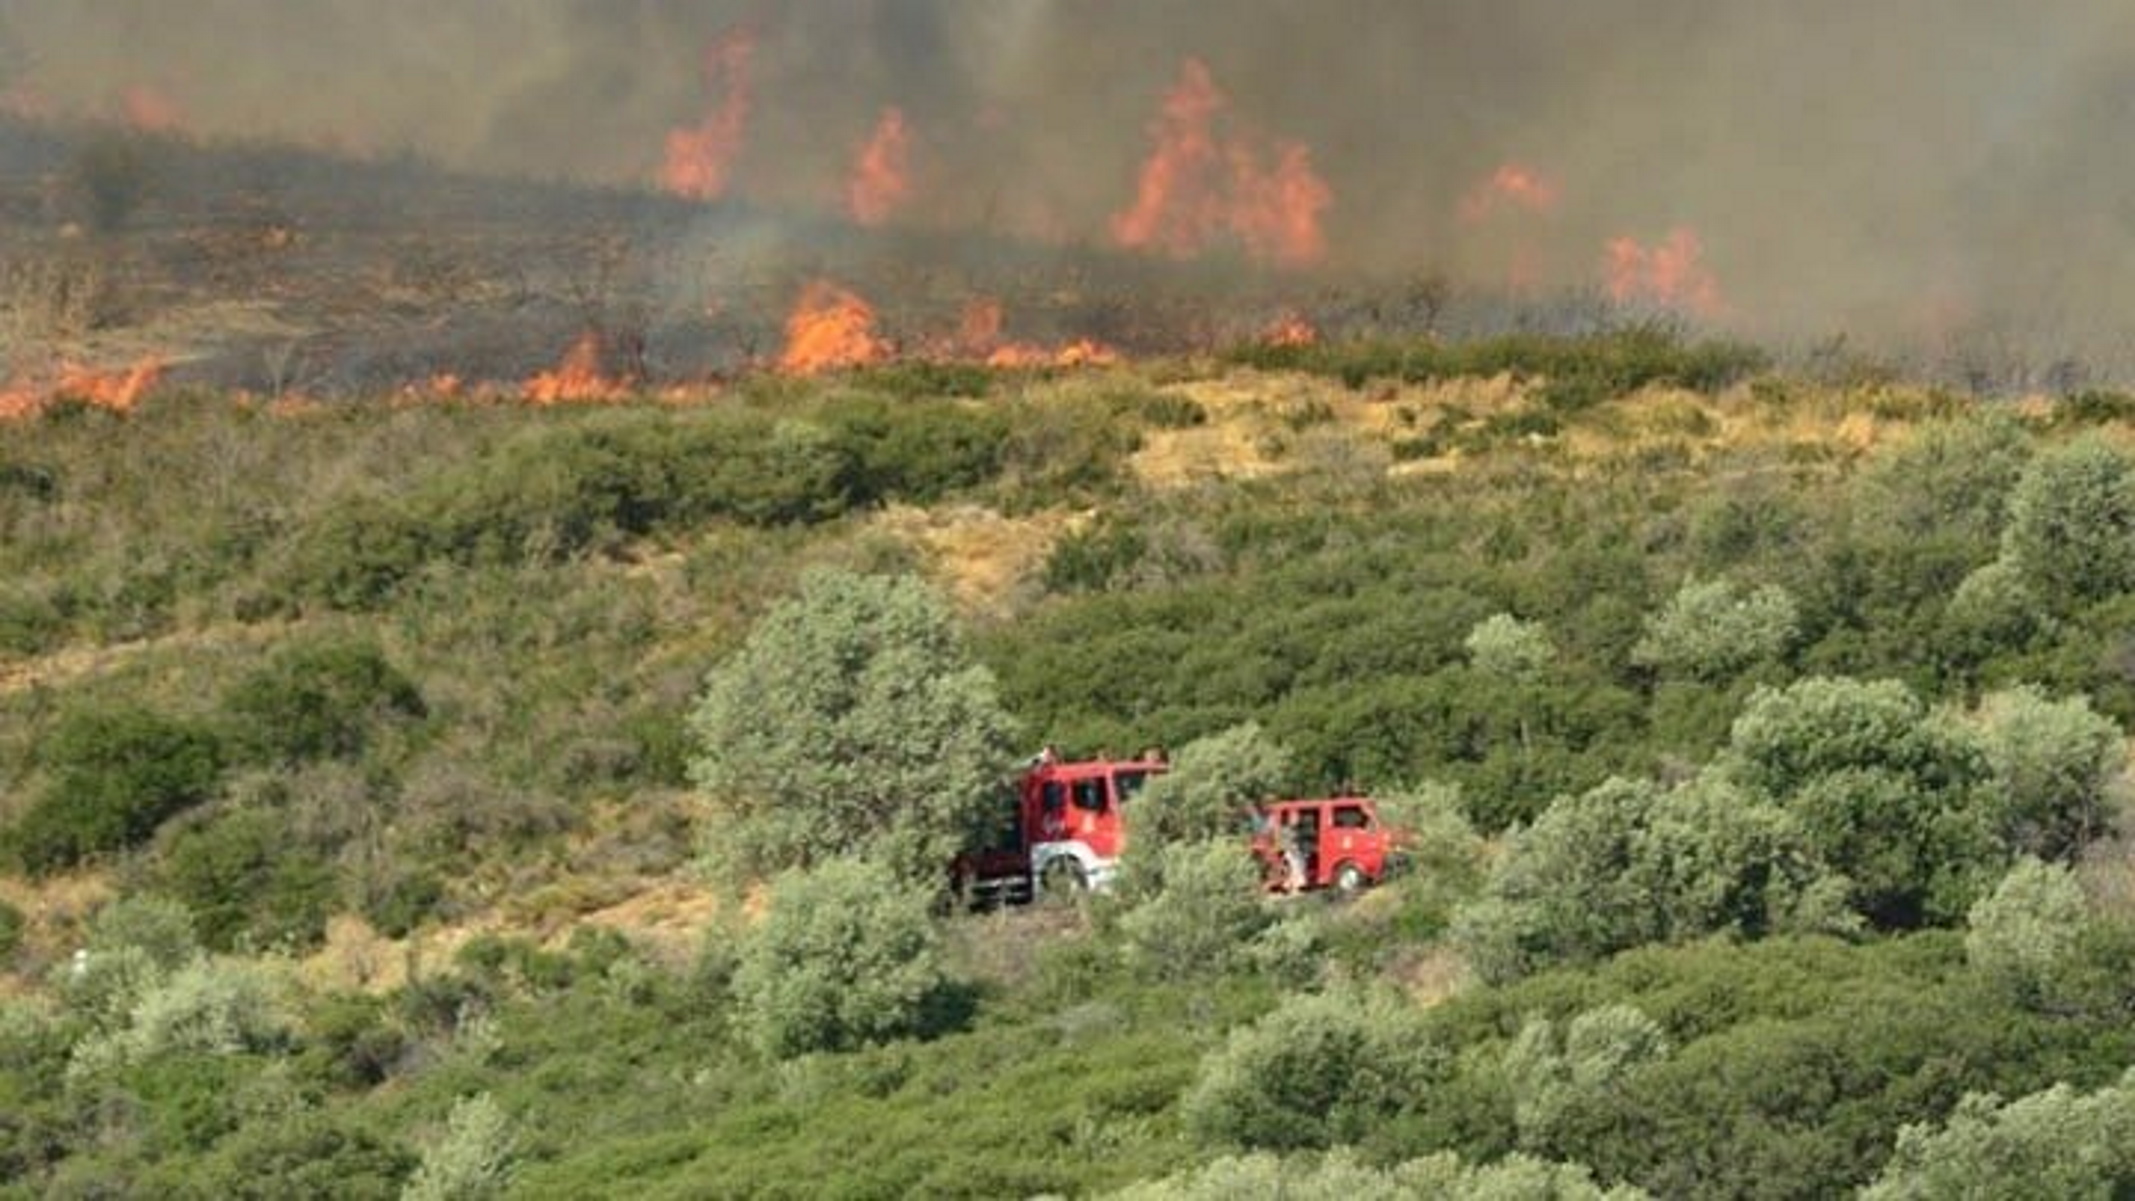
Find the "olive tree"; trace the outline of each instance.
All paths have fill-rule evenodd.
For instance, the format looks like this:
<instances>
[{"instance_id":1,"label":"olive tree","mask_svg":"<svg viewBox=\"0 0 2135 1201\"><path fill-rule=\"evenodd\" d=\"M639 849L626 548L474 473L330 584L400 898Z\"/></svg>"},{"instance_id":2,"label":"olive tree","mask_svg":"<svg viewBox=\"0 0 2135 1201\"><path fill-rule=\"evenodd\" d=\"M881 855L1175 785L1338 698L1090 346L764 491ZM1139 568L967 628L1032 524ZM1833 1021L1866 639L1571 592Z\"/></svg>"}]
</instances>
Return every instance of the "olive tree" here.
<instances>
[{"instance_id":1,"label":"olive tree","mask_svg":"<svg viewBox=\"0 0 2135 1201\"><path fill-rule=\"evenodd\" d=\"M843 858L781 876L772 885L766 917L746 936L730 981L738 1022L746 1038L760 1051L775 1058L846 1049L924 1031L933 1003L940 999L947 984L939 936L930 913L931 895L900 880L884 864Z\"/></svg>"},{"instance_id":2,"label":"olive tree","mask_svg":"<svg viewBox=\"0 0 2135 1201\"><path fill-rule=\"evenodd\" d=\"M1251 807L1281 792L1291 776L1292 761L1288 749L1265 733L1258 723L1250 721L1193 741L1178 750L1167 773L1151 779L1135 802L1132 846L1153 849L1160 844L1234 835Z\"/></svg>"},{"instance_id":3,"label":"olive tree","mask_svg":"<svg viewBox=\"0 0 2135 1201\"><path fill-rule=\"evenodd\" d=\"M1010 757L1012 721L998 699L994 677L969 655L943 601L916 579L822 570L805 578L797 594L763 616L740 648L713 670L690 722L700 748L689 774L719 810L710 824L709 858L716 869L766 873L853 852L880 857L911 879L936 874L988 815Z\"/></svg>"},{"instance_id":4,"label":"olive tree","mask_svg":"<svg viewBox=\"0 0 2135 1201\"><path fill-rule=\"evenodd\" d=\"M1612 1100L1625 1077L1642 1065L1664 1059L1673 1048L1661 1026L1635 1007L1614 1003L1580 1013L1563 1024L1541 1016L1529 1018L1505 1053L1503 1070L1512 1095L1514 1118L1523 1148L1539 1151L1554 1146L1557 1126L1571 1107Z\"/></svg>"},{"instance_id":5,"label":"olive tree","mask_svg":"<svg viewBox=\"0 0 2135 1201\"><path fill-rule=\"evenodd\" d=\"M2135 1192L2135 1072L2116 1083L2086 1095L2063 1083L2009 1102L1990 1094L1967 1095L1942 1125L1913 1124L1900 1129L1894 1153L1875 1182L1860 1194L1865 1201L1926 1201L1937 1198L2114 1198Z\"/></svg>"},{"instance_id":6,"label":"olive tree","mask_svg":"<svg viewBox=\"0 0 2135 1201\"><path fill-rule=\"evenodd\" d=\"M1186 1129L1206 1144L1284 1150L1354 1143L1427 1092L1430 1084L1449 1071L1446 1052L1426 1033L1418 1013L1405 999L1390 993L1341 990L1320 994L1294 994L1256 1022L1233 1031L1224 1046L1208 1054L1180 1106Z\"/></svg>"},{"instance_id":7,"label":"olive tree","mask_svg":"<svg viewBox=\"0 0 2135 1201\"><path fill-rule=\"evenodd\" d=\"M1556 650L1545 627L1539 622L1522 621L1507 613L1498 613L1484 620L1471 629L1463 644L1474 668L1490 677L1512 683L1532 683L1539 679L1556 656Z\"/></svg>"},{"instance_id":8,"label":"olive tree","mask_svg":"<svg viewBox=\"0 0 2135 1201\"><path fill-rule=\"evenodd\" d=\"M2124 735L2116 722L2095 712L2082 695L2054 701L2034 686L2020 686L1986 695L1975 716L1976 731L1991 771L1998 834L2009 849L2047 859L2067 859L2106 830L2109 793L2125 765Z\"/></svg>"},{"instance_id":9,"label":"olive tree","mask_svg":"<svg viewBox=\"0 0 2135 1201\"><path fill-rule=\"evenodd\" d=\"M1844 905L1806 834L1788 814L1714 776L1673 787L1619 778L1554 803L1532 826L1514 833L1481 898L1459 912L1455 929L1479 974L1494 981L1515 978L1557 962L1596 959L1643 943L1681 940L1723 930L1750 938L1781 930L1843 927Z\"/></svg>"},{"instance_id":10,"label":"olive tree","mask_svg":"<svg viewBox=\"0 0 2135 1201\"><path fill-rule=\"evenodd\" d=\"M2088 920L2087 907L2080 885L2066 866L2027 857L2018 861L1993 892L1970 907L1965 945L1966 957L1975 970L2020 1003L2034 1004L2048 999L2056 973L2076 955Z\"/></svg>"},{"instance_id":11,"label":"olive tree","mask_svg":"<svg viewBox=\"0 0 2135 1201\"><path fill-rule=\"evenodd\" d=\"M2034 594L2064 609L2074 609L2135 588L2135 467L2121 450L2091 436L2044 453L2030 463L2009 499L2008 523L2003 530L2002 556L2013 564Z\"/></svg>"},{"instance_id":12,"label":"olive tree","mask_svg":"<svg viewBox=\"0 0 2135 1201\"><path fill-rule=\"evenodd\" d=\"M1934 717L1904 685L1894 681L1861 681L1840 677L1811 677L1781 689L1759 688L1731 727L1724 768L1744 789L1779 805L1800 823L1813 847L1834 870L1849 879L1853 907L1880 926L1900 928L1959 919L2004 858L1992 832L1986 756L1966 731Z\"/></svg>"},{"instance_id":13,"label":"olive tree","mask_svg":"<svg viewBox=\"0 0 2135 1201\"><path fill-rule=\"evenodd\" d=\"M1790 593L1775 584L1747 591L1725 580L1698 581L1687 579L1662 610L1647 617L1642 637L1631 649L1632 662L1674 675L1710 681L1727 679L1762 661L1778 657L1796 637L1799 625L1798 607Z\"/></svg>"}]
</instances>

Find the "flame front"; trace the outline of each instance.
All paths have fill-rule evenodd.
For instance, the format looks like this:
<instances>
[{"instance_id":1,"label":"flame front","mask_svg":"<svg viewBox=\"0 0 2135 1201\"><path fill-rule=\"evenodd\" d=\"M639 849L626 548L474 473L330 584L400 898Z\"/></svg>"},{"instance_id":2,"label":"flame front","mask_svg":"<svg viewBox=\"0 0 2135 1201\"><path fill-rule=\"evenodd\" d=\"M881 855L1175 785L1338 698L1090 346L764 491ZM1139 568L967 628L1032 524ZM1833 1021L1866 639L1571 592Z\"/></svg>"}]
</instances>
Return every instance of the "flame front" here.
<instances>
[{"instance_id":1,"label":"flame front","mask_svg":"<svg viewBox=\"0 0 2135 1201\"><path fill-rule=\"evenodd\" d=\"M182 110L169 96L157 88L144 84L135 84L122 89L119 95L119 106L125 122L129 127L144 133L174 133L185 124Z\"/></svg>"},{"instance_id":2,"label":"flame front","mask_svg":"<svg viewBox=\"0 0 2135 1201\"><path fill-rule=\"evenodd\" d=\"M1505 163L1471 189L1462 200L1460 210L1462 221L1471 224L1480 223L1499 213L1514 212L1545 216L1554 215L1562 195L1557 184L1534 169L1515 163Z\"/></svg>"},{"instance_id":3,"label":"flame front","mask_svg":"<svg viewBox=\"0 0 2135 1201\"><path fill-rule=\"evenodd\" d=\"M1189 57L1150 130L1152 147L1140 170L1134 201L1111 219L1110 232L1116 245L1184 257L1200 253L1212 238L1227 233L1237 238L1254 258L1288 267L1311 266L1326 255L1320 216L1333 202L1333 192L1313 168L1308 147L1284 140L1263 144L1243 133L1219 138L1216 126L1229 105L1204 63Z\"/></svg>"},{"instance_id":4,"label":"flame front","mask_svg":"<svg viewBox=\"0 0 2135 1201\"><path fill-rule=\"evenodd\" d=\"M1111 235L1119 245L1132 249L1159 249L1181 256L1193 254L1220 223L1220 209L1214 193L1221 160L1211 126L1227 104L1205 65L1193 58L1185 61L1179 81L1166 96L1159 116L1150 129L1152 148L1140 171L1134 203L1111 220Z\"/></svg>"},{"instance_id":5,"label":"flame front","mask_svg":"<svg viewBox=\"0 0 2135 1201\"><path fill-rule=\"evenodd\" d=\"M70 364L62 368L56 380L48 385L22 380L0 389L0 419L15 420L37 416L57 402L70 401L119 413L130 413L160 384L164 368L162 361L151 358L118 370L98 370Z\"/></svg>"},{"instance_id":6,"label":"flame front","mask_svg":"<svg viewBox=\"0 0 2135 1201\"><path fill-rule=\"evenodd\" d=\"M705 52L703 72L706 91L717 98L710 111L695 125L674 129L667 134L665 159L660 173L661 186L672 194L696 201L717 200L727 189L734 158L741 147L753 99L752 65L756 42L753 31L745 27L731 31L713 42Z\"/></svg>"},{"instance_id":7,"label":"flame front","mask_svg":"<svg viewBox=\"0 0 2135 1201\"><path fill-rule=\"evenodd\" d=\"M1281 347L1300 347L1314 345L1318 340L1318 331L1304 318L1295 312L1287 313L1262 332L1261 341L1267 345Z\"/></svg>"},{"instance_id":8,"label":"flame front","mask_svg":"<svg viewBox=\"0 0 2135 1201\"><path fill-rule=\"evenodd\" d=\"M909 198L912 188L909 172L910 136L904 115L899 108L889 107L883 111L868 141L856 157L846 186L845 205L848 215L859 225L871 227L880 225Z\"/></svg>"},{"instance_id":9,"label":"flame front","mask_svg":"<svg viewBox=\"0 0 2135 1201\"><path fill-rule=\"evenodd\" d=\"M1612 299L1620 303L1649 303L1709 318L1721 315L1727 309L1715 278L1703 262L1703 247L1695 231L1678 227L1664 239L1649 248L1626 236L1610 240L1606 249L1607 288Z\"/></svg>"},{"instance_id":10,"label":"flame front","mask_svg":"<svg viewBox=\"0 0 2135 1201\"><path fill-rule=\"evenodd\" d=\"M603 347L599 333L589 330L577 339L554 370L537 374L526 381L521 394L528 403L542 405L573 403L610 403L627 398L632 391L626 382L607 376L602 369ZM445 396L458 395L457 377L444 377L452 379L450 389L439 394Z\"/></svg>"},{"instance_id":11,"label":"flame front","mask_svg":"<svg viewBox=\"0 0 2135 1201\"><path fill-rule=\"evenodd\" d=\"M959 326L953 353L960 357L979 361L992 368L1070 367L1110 365L1121 361L1118 352L1087 337L1058 347L1002 340L1003 310L1000 301L989 297L978 297L966 303Z\"/></svg>"},{"instance_id":12,"label":"flame front","mask_svg":"<svg viewBox=\"0 0 2135 1201\"><path fill-rule=\"evenodd\" d=\"M807 284L786 323L786 344L779 361L779 369L790 374L805 375L881 362L889 356L892 347L874 333L875 311L857 294L820 279Z\"/></svg>"}]
</instances>

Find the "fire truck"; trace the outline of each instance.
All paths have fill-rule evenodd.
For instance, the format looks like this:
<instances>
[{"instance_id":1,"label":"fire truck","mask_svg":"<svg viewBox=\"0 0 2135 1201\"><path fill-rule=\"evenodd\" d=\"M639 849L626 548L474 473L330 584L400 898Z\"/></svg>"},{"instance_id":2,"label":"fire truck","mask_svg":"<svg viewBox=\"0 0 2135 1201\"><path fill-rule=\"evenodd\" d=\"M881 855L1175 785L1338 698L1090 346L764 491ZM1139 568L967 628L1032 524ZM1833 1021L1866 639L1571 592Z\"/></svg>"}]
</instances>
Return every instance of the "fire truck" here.
<instances>
[{"instance_id":1,"label":"fire truck","mask_svg":"<svg viewBox=\"0 0 2135 1201\"><path fill-rule=\"evenodd\" d=\"M1372 800L1361 796L1346 795L1326 798L1270 801L1255 812L1250 847L1261 866L1264 886L1275 892L1295 892L1329 888L1352 892L1377 883L1406 865L1402 834L1385 826Z\"/></svg>"},{"instance_id":2,"label":"fire truck","mask_svg":"<svg viewBox=\"0 0 2135 1201\"><path fill-rule=\"evenodd\" d=\"M1039 893L1062 894L1108 887L1125 842L1124 809L1152 777L1167 771L1168 764L1159 752L1147 752L1138 758L1064 761L1050 747L1032 759L1013 784L1000 825L986 846L958 857L952 871L957 892L974 903L1029 900Z\"/></svg>"},{"instance_id":3,"label":"fire truck","mask_svg":"<svg viewBox=\"0 0 2135 1201\"><path fill-rule=\"evenodd\" d=\"M1016 778L1003 805L1001 823L985 846L957 857L951 872L956 894L973 904L1027 901L1041 895L1063 895L1109 887L1128 834L1124 812L1149 781L1170 768L1160 752L1146 752L1137 758L1065 761L1049 749L1033 758ZM1378 882L1402 864L1399 833L1386 828L1369 798L1340 795L1332 798L1269 801L1246 814L1247 848L1261 864L1270 891L1355 890Z\"/></svg>"}]
</instances>

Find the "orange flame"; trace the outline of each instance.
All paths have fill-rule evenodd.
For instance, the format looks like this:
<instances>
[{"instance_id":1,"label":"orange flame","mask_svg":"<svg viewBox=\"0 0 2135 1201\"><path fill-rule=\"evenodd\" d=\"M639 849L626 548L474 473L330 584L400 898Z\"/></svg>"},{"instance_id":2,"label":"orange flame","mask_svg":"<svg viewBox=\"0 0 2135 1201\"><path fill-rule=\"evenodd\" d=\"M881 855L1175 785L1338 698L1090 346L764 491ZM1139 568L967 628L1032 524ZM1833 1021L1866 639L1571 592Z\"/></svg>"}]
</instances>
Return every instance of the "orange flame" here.
<instances>
[{"instance_id":1,"label":"orange flame","mask_svg":"<svg viewBox=\"0 0 2135 1201\"><path fill-rule=\"evenodd\" d=\"M573 403L610 403L627 398L632 392L626 383L607 376L602 371L603 342L597 332L588 330L575 341L557 367L553 371L539 373L526 381L521 394L528 403L542 405ZM452 377L455 393L457 389L457 378Z\"/></svg>"},{"instance_id":2,"label":"orange flame","mask_svg":"<svg viewBox=\"0 0 2135 1201\"><path fill-rule=\"evenodd\" d=\"M1291 267L1311 266L1325 256L1320 214L1333 202L1333 193L1312 166L1309 149L1300 143L1279 141L1261 145L1245 134L1219 139L1215 123L1224 116L1229 103L1202 62L1189 57L1149 131L1153 146L1139 173L1134 202L1110 220L1111 238L1122 247L1185 257L1198 253L1211 238L1226 232L1238 238L1253 257Z\"/></svg>"},{"instance_id":3,"label":"orange flame","mask_svg":"<svg viewBox=\"0 0 2135 1201\"><path fill-rule=\"evenodd\" d=\"M1190 57L1183 65L1179 81L1165 97L1159 116L1149 129L1153 147L1140 172L1134 204L1112 218L1111 231L1115 242L1130 249L1161 249L1176 255L1193 254L1221 220L1214 200L1212 179L1221 160L1211 126L1227 104L1204 64Z\"/></svg>"},{"instance_id":4,"label":"orange flame","mask_svg":"<svg viewBox=\"0 0 2135 1201\"><path fill-rule=\"evenodd\" d=\"M1280 347L1300 347L1314 345L1318 340L1318 331L1301 316L1295 313L1287 313L1262 332L1261 340L1265 345Z\"/></svg>"},{"instance_id":5,"label":"orange flame","mask_svg":"<svg viewBox=\"0 0 2135 1201\"><path fill-rule=\"evenodd\" d=\"M891 346L874 333L875 311L855 293L821 280L807 284L786 323L786 344L779 361L779 370L792 374L805 375L880 362L890 356Z\"/></svg>"},{"instance_id":6,"label":"orange flame","mask_svg":"<svg viewBox=\"0 0 2135 1201\"><path fill-rule=\"evenodd\" d=\"M0 390L0 419L15 420L37 416L57 402L70 401L119 413L131 413L160 382L164 368L160 360L149 358L123 369L99 370L73 365L63 366L56 381L47 386L21 380Z\"/></svg>"},{"instance_id":7,"label":"orange flame","mask_svg":"<svg viewBox=\"0 0 2135 1201\"><path fill-rule=\"evenodd\" d=\"M1703 317L1722 315L1726 307L1715 278L1703 262L1702 244L1694 231L1680 227L1671 231L1664 240L1648 248L1628 236L1611 239L1606 248L1607 289L1617 303L1648 303L1681 310Z\"/></svg>"},{"instance_id":8,"label":"orange flame","mask_svg":"<svg viewBox=\"0 0 2135 1201\"><path fill-rule=\"evenodd\" d=\"M147 133L168 133L177 131L184 123L182 111L176 103L160 90L145 84L135 84L122 89L118 99L125 123L135 130Z\"/></svg>"},{"instance_id":9,"label":"orange flame","mask_svg":"<svg viewBox=\"0 0 2135 1201\"><path fill-rule=\"evenodd\" d=\"M1001 303L994 298L978 297L965 304L956 339L955 353L994 368L1071 367L1116 364L1120 359L1118 352L1087 338L1053 348L1022 342L1002 342L1003 314Z\"/></svg>"},{"instance_id":10,"label":"orange flame","mask_svg":"<svg viewBox=\"0 0 2135 1201\"><path fill-rule=\"evenodd\" d=\"M1477 224L1500 212L1521 212L1543 216L1554 215L1562 195L1556 183L1533 169L1515 163L1507 163L1500 166L1488 177L1471 188L1461 202L1460 213L1463 222Z\"/></svg>"},{"instance_id":11,"label":"orange flame","mask_svg":"<svg viewBox=\"0 0 2135 1201\"><path fill-rule=\"evenodd\" d=\"M967 302L962 312L957 339L958 346L970 353L983 353L998 343L1003 323L1003 309L999 300L987 297L977 297Z\"/></svg>"},{"instance_id":12,"label":"orange flame","mask_svg":"<svg viewBox=\"0 0 2135 1201\"><path fill-rule=\"evenodd\" d=\"M870 227L881 225L910 195L912 187L909 175L910 137L904 115L898 107L884 108L872 134L855 159L846 188L846 211L857 224Z\"/></svg>"},{"instance_id":13,"label":"orange flame","mask_svg":"<svg viewBox=\"0 0 2135 1201\"><path fill-rule=\"evenodd\" d=\"M1074 367L1114 365L1122 360L1117 351L1091 339L1083 338L1054 349L1023 343L1006 343L990 351L983 360L986 366L999 369L1042 367Z\"/></svg>"},{"instance_id":14,"label":"orange flame","mask_svg":"<svg viewBox=\"0 0 2135 1201\"><path fill-rule=\"evenodd\" d=\"M727 188L733 161L740 148L753 99L751 67L756 43L754 31L743 26L716 39L706 50L702 69L706 90L719 98L698 124L670 130L659 181L665 190L689 200L710 201L719 198Z\"/></svg>"}]
</instances>

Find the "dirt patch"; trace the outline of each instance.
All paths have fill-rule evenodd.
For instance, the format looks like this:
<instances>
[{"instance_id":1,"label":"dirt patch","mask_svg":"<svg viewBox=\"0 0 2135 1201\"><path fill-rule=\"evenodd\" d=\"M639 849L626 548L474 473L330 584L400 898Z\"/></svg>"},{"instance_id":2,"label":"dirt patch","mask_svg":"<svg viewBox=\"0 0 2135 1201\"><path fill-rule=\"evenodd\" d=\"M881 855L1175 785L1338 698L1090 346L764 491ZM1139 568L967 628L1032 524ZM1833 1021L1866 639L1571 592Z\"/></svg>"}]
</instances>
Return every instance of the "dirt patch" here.
<instances>
[{"instance_id":1,"label":"dirt patch","mask_svg":"<svg viewBox=\"0 0 2135 1201\"><path fill-rule=\"evenodd\" d=\"M889 507L876 520L877 526L923 552L953 600L965 612L999 614L1009 611L1023 586L1040 572L1056 541L1088 520L1086 515L1064 511L1051 511L1012 518L983 507L964 505L931 510L907 506Z\"/></svg>"}]
</instances>

